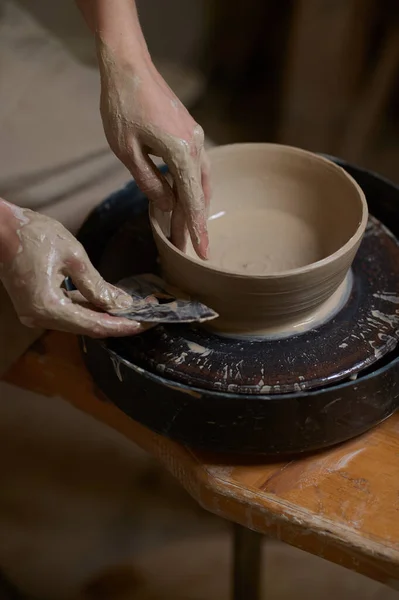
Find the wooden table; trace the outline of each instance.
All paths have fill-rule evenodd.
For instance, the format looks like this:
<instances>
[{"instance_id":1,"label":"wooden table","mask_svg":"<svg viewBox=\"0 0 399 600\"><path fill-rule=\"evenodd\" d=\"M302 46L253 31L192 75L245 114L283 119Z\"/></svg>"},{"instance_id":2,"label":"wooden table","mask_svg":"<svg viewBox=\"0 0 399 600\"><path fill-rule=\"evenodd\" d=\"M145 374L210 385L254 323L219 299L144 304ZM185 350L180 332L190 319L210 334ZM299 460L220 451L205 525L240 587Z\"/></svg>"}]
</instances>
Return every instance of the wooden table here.
<instances>
[{"instance_id":1,"label":"wooden table","mask_svg":"<svg viewBox=\"0 0 399 600\"><path fill-rule=\"evenodd\" d=\"M399 589L399 412L371 432L351 442L315 455L294 460L277 462L245 462L191 450L158 435L130 419L108 401L96 388L82 361L76 337L51 331L37 341L6 374L4 380L17 386L51 397L60 397L119 431L155 457L170 471L202 507L239 525L235 530L235 599L251 600L258 597L260 537L256 532L268 535ZM249 590L248 580L254 585Z\"/></svg>"}]
</instances>

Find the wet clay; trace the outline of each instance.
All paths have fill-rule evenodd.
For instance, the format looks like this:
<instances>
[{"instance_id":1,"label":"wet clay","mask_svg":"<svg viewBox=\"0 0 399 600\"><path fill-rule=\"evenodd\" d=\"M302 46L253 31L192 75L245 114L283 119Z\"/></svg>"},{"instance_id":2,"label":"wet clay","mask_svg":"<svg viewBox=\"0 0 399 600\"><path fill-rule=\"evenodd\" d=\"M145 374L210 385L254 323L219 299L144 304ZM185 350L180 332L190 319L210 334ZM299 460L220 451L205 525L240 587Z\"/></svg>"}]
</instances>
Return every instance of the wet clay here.
<instances>
[{"instance_id":1,"label":"wet clay","mask_svg":"<svg viewBox=\"0 0 399 600\"><path fill-rule=\"evenodd\" d=\"M142 326L126 319L99 312L99 309L106 310L129 307L132 301L129 295L106 282L92 265L83 247L60 223L50 218L27 209L21 209L0 199L0 278L10 296L20 320L27 326L56 329L96 337L131 335L142 330ZM79 291L69 296L62 286L66 276L70 276Z\"/></svg>"},{"instance_id":2,"label":"wet clay","mask_svg":"<svg viewBox=\"0 0 399 600\"><path fill-rule=\"evenodd\" d=\"M295 335L299 335L317 327L333 318L347 302L353 285L353 276L350 271L342 283L338 287L326 300L313 309L306 312L302 312L300 316L295 312L291 315L287 315L284 319L275 318L270 320L268 323L257 328L254 324L250 329L242 327L242 321L231 322L227 323L222 319L217 320L213 325L208 324L207 328L215 331L224 337L232 337L240 339L245 339L249 337L254 340L273 339L283 339Z\"/></svg>"},{"instance_id":3,"label":"wet clay","mask_svg":"<svg viewBox=\"0 0 399 600\"><path fill-rule=\"evenodd\" d=\"M213 190L208 225L210 236L210 259L207 263L197 260L191 247L184 255L169 242L170 224L166 216L155 209L149 213L161 261L164 278L212 308L221 315L212 324L212 328L225 334L262 336L294 334L329 318L340 305L349 285L346 278L362 238L368 219L367 204L362 190L345 171L328 160L303 150L272 144L238 144L211 149Z\"/></svg>"},{"instance_id":4,"label":"wet clay","mask_svg":"<svg viewBox=\"0 0 399 600\"><path fill-rule=\"evenodd\" d=\"M299 268L322 259L326 254L322 240L315 228L304 219L292 214L275 209L266 210L258 209L233 211L223 215L211 218L208 223L208 228L210 243L209 263L214 266L223 270L248 275L266 275Z\"/></svg>"}]
</instances>

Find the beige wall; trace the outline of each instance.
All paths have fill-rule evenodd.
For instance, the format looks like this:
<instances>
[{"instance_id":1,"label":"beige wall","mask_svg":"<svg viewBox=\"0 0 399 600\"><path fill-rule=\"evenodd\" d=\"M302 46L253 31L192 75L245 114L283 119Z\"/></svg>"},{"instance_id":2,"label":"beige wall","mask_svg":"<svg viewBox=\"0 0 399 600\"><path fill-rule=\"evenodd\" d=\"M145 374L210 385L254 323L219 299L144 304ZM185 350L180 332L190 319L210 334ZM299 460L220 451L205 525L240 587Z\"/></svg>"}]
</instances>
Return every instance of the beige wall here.
<instances>
[{"instance_id":1,"label":"beige wall","mask_svg":"<svg viewBox=\"0 0 399 600\"><path fill-rule=\"evenodd\" d=\"M142 25L151 51L156 58L181 64L195 65L201 52L202 42L204 34L204 12L205 0L137 0ZM60 38L72 53L78 54L80 59L89 62L93 60L92 45L88 40L89 36L73 0L16 0L19 4L55 35ZM0 12L2 2L0 1Z\"/></svg>"},{"instance_id":2,"label":"beige wall","mask_svg":"<svg viewBox=\"0 0 399 600\"><path fill-rule=\"evenodd\" d=\"M183 64L196 64L202 48L205 24L204 20L205 0L138 0L138 4L142 25L150 48L154 56Z\"/></svg>"}]
</instances>

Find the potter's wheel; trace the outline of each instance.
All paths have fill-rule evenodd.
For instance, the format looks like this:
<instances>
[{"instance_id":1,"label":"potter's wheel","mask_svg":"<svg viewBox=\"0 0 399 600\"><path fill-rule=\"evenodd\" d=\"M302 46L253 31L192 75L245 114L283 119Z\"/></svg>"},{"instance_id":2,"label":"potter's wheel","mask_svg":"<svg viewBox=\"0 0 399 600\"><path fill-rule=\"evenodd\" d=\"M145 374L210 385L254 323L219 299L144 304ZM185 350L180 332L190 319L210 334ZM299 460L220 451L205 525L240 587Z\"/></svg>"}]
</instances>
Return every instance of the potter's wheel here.
<instances>
[{"instance_id":1,"label":"potter's wheel","mask_svg":"<svg viewBox=\"0 0 399 600\"><path fill-rule=\"evenodd\" d=\"M250 394L266 394L285 393L315 388L356 375L363 369L372 365L395 347L398 341L399 317L395 312L399 296L394 296L393 292L398 289L399 273L399 245L380 222L371 217L362 245L354 262L348 299L336 316L317 328L285 339L258 340L226 338L210 332L202 327L184 324L159 326L143 335L111 341L109 346L120 355L141 367L174 380L201 388L217 391ZM100 262L100 269L115 273L115 257L143 256L142 245L151 243L151 232L147 230L148 240L132 235L133 222L117 234ZM150 271L154 271L158 268L155 259ZM131 265L127 260L125 268L131 270ZM118 257L118 268L122 267ZM155 246L152 255L156 256Z\"/></svg>"},{"instance_id":2,"label":"potter's wheel","mask_svg":"<svg viewBox=\"0 0 399 600\"><path fill-rule=\"evenodd\" d=\"M143 368L179 382L214 391L250 394L269 394L294 392L319 387L353 376L376 362L395 347L398 341L399 317L395 312L397 298L393 294L398 289L399 273L399 244L380 222L372 217L354 263L348 299L336 316L317 328L289 338L258 341L222 337L208 331L202 327L185 324L159 326L143 335L109 341L109 347L127 360ZM134 273L156 272L158 268L156 249L148 223L147 211L144 206L144 214L134 217L116 233L107 246L99 264L100 270L114 282L132 273L131 257L137 257ZM143 258L149 255L153 258L144 263Z\"/></svg>"},{"instance_id":3,"label":"potter's wheel","mask_svg":"<svg viewBox=\"0 0 399 600\"><path fill-rule=\"evenodd\" d=\"M399 394L399 360L396 346L399 338L399 246L393 235L376 219L371 219L366 235L353 266L353 283L348 300L336 316L316 329L291 338L264 341L232 340L186 325L159 326L141 336L102 342L85 339L85 360L100 388L128 414L155 430L188 443L212 449L246 452L295 452L329 445L356 435L387 416L397 407ZM154 272L157 267L157 258L146 211L146 200L133 183L124 190L113 196L94 211L81 230L80 237L94 263L105 277L115 282L132 273ZM350 173L364 189L372 212L399 233L399 193L397 188L375 176L349 167Z\"/></svg>"}]
</instances>

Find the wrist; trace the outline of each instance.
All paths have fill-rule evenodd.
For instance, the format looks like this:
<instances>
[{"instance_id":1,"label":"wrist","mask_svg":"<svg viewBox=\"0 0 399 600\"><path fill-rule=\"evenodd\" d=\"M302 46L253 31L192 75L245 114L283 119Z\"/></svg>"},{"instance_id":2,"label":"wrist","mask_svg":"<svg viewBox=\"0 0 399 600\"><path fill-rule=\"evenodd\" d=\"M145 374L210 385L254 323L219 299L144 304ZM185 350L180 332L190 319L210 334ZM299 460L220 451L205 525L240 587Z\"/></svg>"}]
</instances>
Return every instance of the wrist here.
<instances>
[{"instance_id":1,"label":"wrist","mask_svg":"<svg viewBox=\"0 0 399 600\"><path fill-rule=\"evenodd\" d=\"M146 46L136 43L136 41L127 39L122 40L121 43L115 43L114 39L112 44L102 36L95 34L96 41L97 57L101 75L105 72L117 72L120 70L125 70L132 74L141 74L145 72L150 72L155 69L150 55Z\"/></svg>"},{"instance_id":2,"label":"wrist","mask_svg":"<svg viewBox=\"0 0 399 600\"><path fill-rule=\"evenodd\" d=\"M24 210L1 199L0 200L0 276L2 276L19 251L21 243L18 232L22 225L26 224L28 220L24 213Z\"/></svg>"},{"instance_id":3,"label":"wrist","mask_svg":"<svg viewBox=\"0 0 399 600\"><path fill-rule=\"evenodd\" d=\"M145 39L140 26L135 0L76 0L77 4L81 11L89 27L95 36L98 57L100 63L111 58L114 63L129 66L132 71L147 68L151 64L151 60Z\"/></svg>"}]
</instances>

